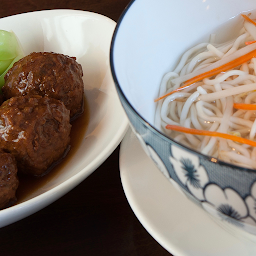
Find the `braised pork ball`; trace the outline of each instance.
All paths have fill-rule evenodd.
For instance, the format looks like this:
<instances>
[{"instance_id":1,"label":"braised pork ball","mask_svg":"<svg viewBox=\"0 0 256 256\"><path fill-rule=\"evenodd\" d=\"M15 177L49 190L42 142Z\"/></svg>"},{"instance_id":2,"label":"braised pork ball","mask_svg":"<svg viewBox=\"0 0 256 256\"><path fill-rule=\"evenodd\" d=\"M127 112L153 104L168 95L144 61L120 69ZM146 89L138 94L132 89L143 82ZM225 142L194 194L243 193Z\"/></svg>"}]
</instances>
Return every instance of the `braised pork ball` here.
<instances>
[{"instance_id":1,"label":"braised pork ball","mask_svg":"<svg viewBox=\"0 0 256 256\"><path fill-rule=\"evenodd\" d=\"M71 119L73 119L83 112L83 108L84 86L82 78L83 75L82 66L76 62L76 58L57 53L47 52L33 52L15 63L5 76L5 84L2 89L5 100L15 96L34 95L48 96L63 101L70 113Z\"/></svg>"},{"instance_id":2,"label":"braised pork ball","mask_svg":"<svg viewBox=\"0 0 256 256\"><path fill-rule=\"evenodd\" d=\"M71 126L70 121L70 112L65 106L62 101L48 97L34 96L28 96L13 97L3 103L0 108L0 148L4 151L13 154L17 162L18 171L26 174L30 174L36 176L41 176L47 172L56 162L63 157L69 147Z\"/></svg>"},{"instance_id":3,"label":"braised pork ball","mask_svg":"<svg viewBox=\"0 0 256 256\"><path fill-rule=\"evenodd\" d=\"M16 161L13 155L1 151L0 154L0 209L2 209L8 207L12 205L16 202L16 191L18 187L19 183L19 181L17 175L17 168Z\"/></svg>"}]
</instances>

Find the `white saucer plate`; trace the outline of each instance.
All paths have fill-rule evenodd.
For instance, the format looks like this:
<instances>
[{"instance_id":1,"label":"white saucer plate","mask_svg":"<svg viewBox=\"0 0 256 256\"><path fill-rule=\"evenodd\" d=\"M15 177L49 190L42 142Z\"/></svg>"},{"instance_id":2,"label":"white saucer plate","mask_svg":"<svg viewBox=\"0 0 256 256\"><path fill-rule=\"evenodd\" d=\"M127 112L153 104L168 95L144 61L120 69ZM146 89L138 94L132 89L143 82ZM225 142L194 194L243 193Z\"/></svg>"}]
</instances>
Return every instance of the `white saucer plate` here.
<instances>
[{"instance_id":1,"label":"white saucer plate","mask_svg":"<svg viewBox=\"0 0 256 256\"><path fill-rule=\"evenodd\" d=\"M125 194L132 209L141 223L157 242L163 246L168 251L176 256L256 256L256 244L245 236L233 235L220 226L202 209L191 201L174 187L160 171L156 167L152 160L144 152L137 138L130 129L122 141L120 153L120 165L121 179Z\"/></svg>"},{"instance_id":2,"label":"white saucer plate","mask_svg":"<svg viewBox=\"0 0 256 256\"><path fill-rule=\"evenodd\" d=\"M62 196L81 182L105 161L118 145L127 131L128 126L128 122L117 95L110 71L109 60L110 45L112 37L116 24L113 20L101 15L85 11L71 10L47 10L16 15L0 19L0 29L9 31L12 30L17 36L26 54L36 51L50 51L65 54L76 58L83 68L85 90L86 98L88 102L90 118L88 127L76 152L54 179L51 179L33 193L31 193L15 206L0 211L0 228L21 219L41 209Z\"/></svg>"}]
</instances>

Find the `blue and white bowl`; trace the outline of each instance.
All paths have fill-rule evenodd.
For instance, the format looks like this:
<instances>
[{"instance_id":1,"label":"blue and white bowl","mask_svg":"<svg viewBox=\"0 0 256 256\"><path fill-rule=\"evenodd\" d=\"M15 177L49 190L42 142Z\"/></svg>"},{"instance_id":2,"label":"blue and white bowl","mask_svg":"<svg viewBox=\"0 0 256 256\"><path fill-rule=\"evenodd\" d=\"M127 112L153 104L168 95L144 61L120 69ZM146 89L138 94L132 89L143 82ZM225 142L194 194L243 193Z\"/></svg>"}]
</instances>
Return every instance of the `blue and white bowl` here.
<instances>
[{"instance_id":1,"label":"blue and white bowl","mask_svg":"<svg viewBox=\"0 0 256 256\"><path fill-rule=\"evenodd\" d=\"M194 45L207 39L210 34L227 21L237 16L244 11L250 11L256 8L255 0L184 0L180 1L168 0L133 0L121 16L114 33L112 41L110 59L112 73L121 102L130 122L132 128L139 139L144 149L170 181L187 194L190 198L224 223L249 232L256 235L256 171L235 166L196 152L174 141L163 134L154 127L154 116L156 107L154 100L158 95L159 86L163 75L174 68L179 58L184 51ZM225 39L233 34L222 34Z\"/></svg>"}]
</instances>

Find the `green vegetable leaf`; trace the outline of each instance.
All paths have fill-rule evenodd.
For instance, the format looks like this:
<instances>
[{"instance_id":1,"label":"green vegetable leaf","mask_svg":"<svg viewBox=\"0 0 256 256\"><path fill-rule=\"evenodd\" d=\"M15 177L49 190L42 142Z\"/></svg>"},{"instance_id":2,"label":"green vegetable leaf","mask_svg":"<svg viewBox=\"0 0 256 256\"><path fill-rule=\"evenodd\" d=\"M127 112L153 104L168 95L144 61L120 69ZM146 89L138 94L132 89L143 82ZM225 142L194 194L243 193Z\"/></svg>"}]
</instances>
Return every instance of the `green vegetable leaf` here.
<instances>
[{"instance_id":1,"label":"green vegetable leaf","mask_svg":"<svg viewBox=\"0 0 256 256\"><path fill-rule=\"evenodd\" d=\"M7 72L12 66L15 62L24 57L24 54L21 46L16 36L13 32L3 31L5 30L0 30L0 89L1 89L5 82L4 77Z\"/></svg>"}]
</instances>

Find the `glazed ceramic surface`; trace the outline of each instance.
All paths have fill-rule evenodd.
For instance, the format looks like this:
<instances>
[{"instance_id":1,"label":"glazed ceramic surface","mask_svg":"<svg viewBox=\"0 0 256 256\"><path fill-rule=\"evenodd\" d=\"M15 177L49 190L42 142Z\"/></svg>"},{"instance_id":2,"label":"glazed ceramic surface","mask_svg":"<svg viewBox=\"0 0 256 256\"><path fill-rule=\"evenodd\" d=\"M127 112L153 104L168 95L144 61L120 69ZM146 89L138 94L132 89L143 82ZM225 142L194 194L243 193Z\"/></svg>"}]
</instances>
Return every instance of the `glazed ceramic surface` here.
<instances>
[{"instance_id":1,"label":"glazed ceramic surface","mask_svg":"<svg viewBox=\"0 0 256 256\"><path fill-rule=\"evenodd\" d=\"M120 172L123 188L128 201L132 209L139 220L144 227L160 245L175 256L246 256L256 256L255 236L236 228L233 224L228 226L225 220L216 222L217 219L212 217L177 190L177 184L166 178L158 169L150 158L145 153L134 133L130 129L125 136L121 144L120 155Z\"/></svg>"},{"instance_id":2,"label":"glazed ceramic surface","mask_svg":"<svg viewBox=\"0 0 256 256\"><path fill-rule=\"evenodd\" d=\"M23 218L41 209L54 201L76 186L95 170L114 150L122 139L128 127L128 122L117 95L111 73L109 63L109 53L111 40L116 23L108 18L98 14L83 11L67 10L50 10L17 15L0 19L0 28L4 30L12 30L18 37L25 53L28 54L34 51L51 51L68 55L76 58L83 68L86 100L88 104L90 118L87 129L77 150L69 161L53 179L49 179L45 184L33 192L28 194L25 198L16 205L0 211L0 228Z\"/></svg>"},{"instance_id":3,"label":"glazed ceramic surface","mask_svg":"<svg viewBox=\"0 0 256 256\"><path fill-rule=\"evenodd\" d=\"M158 167L168 178L171 182L176 184L189 198L216 217L256 235L256 212L255 208L256 198L256 170L243 169L193 151L173 141L154 128L155 105L154 100L157 96L161 80L165 73L172 70L183 52L199 42L208 41L210 34L220 30L217 37L217 41L226 40L236 35L236 25L239 20L241 12L247 12L255 9L255 0L246 0L242 2L238 0L210 0L204 1L198 0L192 1L188 0L180 1L161 0L157 1L151 0L136 0L131 2L118 23L112 40L111 51L111 68L120 99L128 117L132 128L142 144L145 151L154 161Z\"/></svg>"}]
</instances>

